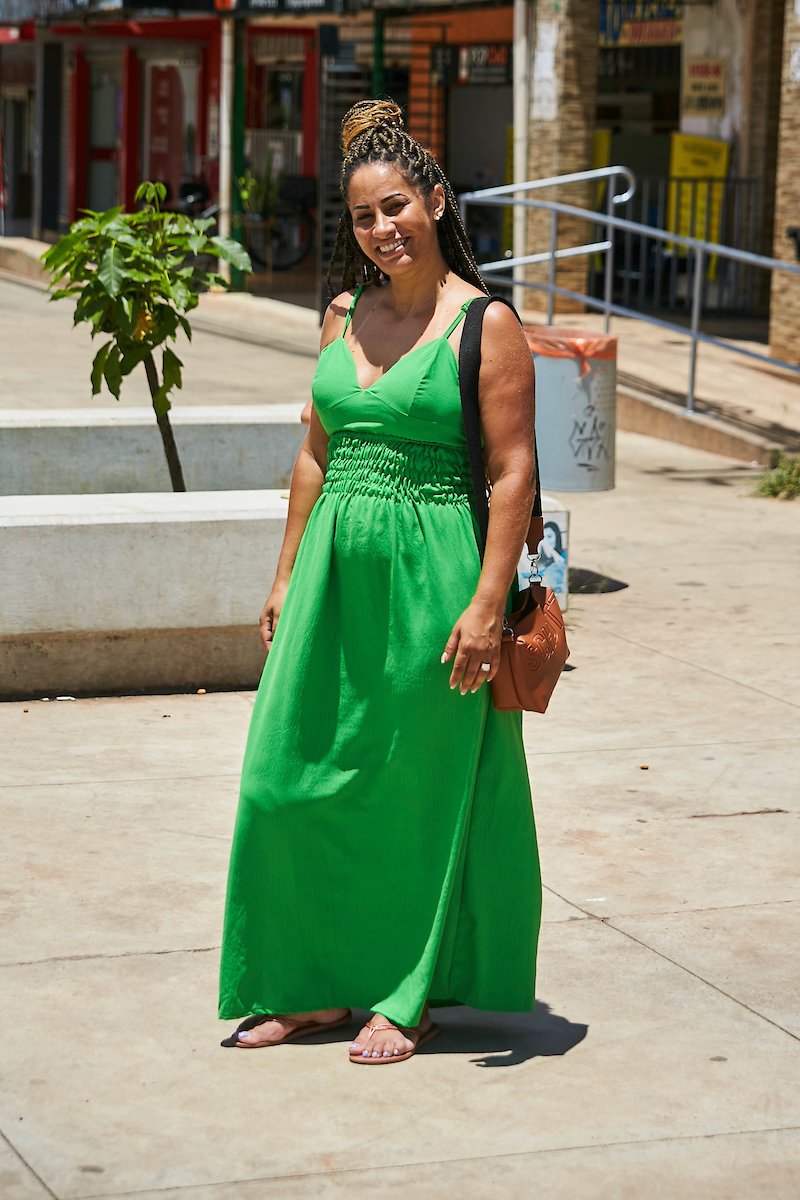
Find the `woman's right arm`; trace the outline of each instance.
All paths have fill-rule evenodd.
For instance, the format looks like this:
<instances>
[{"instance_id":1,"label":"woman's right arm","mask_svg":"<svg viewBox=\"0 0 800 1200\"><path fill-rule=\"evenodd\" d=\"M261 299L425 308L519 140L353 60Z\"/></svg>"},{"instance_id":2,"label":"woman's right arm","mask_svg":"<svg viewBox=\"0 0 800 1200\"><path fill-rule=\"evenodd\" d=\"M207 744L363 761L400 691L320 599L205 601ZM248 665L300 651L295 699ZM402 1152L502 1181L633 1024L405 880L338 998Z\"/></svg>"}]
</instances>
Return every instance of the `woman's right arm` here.
<instances>
[{"instance_id":1,"label":"woman's right arm","mask_svg":"<svg viewBox=\"0 0 800 1200\"><path fill-rule=\"evenodd\" d=\"M260 633L265 650L269 652L301 541L311 512L320 496L325 477L328 438L312 405L308 432L301 446L292 472L287 521L273 585L259 618ZM346 296L336 298L327 309L322 327L320 344L322 349L336 336L346 309L339 301L351 298Z\"/></svg>"}]
</instances>

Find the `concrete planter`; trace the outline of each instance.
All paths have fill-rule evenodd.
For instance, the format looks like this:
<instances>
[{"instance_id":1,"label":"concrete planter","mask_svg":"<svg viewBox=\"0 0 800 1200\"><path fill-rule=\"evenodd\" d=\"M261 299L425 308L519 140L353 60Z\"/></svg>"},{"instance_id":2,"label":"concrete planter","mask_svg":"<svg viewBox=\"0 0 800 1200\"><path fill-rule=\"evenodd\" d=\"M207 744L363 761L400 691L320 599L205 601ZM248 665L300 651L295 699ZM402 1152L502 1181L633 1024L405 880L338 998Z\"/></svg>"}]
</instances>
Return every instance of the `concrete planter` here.
<instances>
[{"instance_id":1,"label":"concrete planter","mask_svg":"<svg viewBox=\"0 0 800 1200\"><path fill-rule=\"evenodd\" d=\"M0 697L9 698L135 690L177 691L200 688L251 688L257 684L264 658L257 627L258 616L273 579L288 507L287 495L276 490L202 493L83 496L35 496L0 499Z\"/></svg>"},{"instance_id":2,"label":"concrete planter","mask_svg":"<svg viewBox=\"0 0 800 1200\"><path fill-rule=\"evenodd\" d=\"M0 492L4 495L53 495L171 491L169 475L152 408L120 407L94 410L4 410L0 432ZM303 407L293 403L260 406L177 407L170 413L189 491L243 490L287 487L293 464L306 431L299 418Z\"/></svg>"},{"instance_id":3,"label":"concrete planter","mask_svg":"<svg viewBox=\"0 0 800 1200\"><path fill-rule=\"evenodd\" d=\"M176 430L190 490L172 494L153 414L145 409L55 413L11 413L0 433L0 477L7 495L0 496L0 698L152 691L254 688L265 662L256 622L274 576L287 514L289 474L304 434L299 406L176 410ZM562 505L545 497L547 515Z\"/></svg>"}]
</instances>

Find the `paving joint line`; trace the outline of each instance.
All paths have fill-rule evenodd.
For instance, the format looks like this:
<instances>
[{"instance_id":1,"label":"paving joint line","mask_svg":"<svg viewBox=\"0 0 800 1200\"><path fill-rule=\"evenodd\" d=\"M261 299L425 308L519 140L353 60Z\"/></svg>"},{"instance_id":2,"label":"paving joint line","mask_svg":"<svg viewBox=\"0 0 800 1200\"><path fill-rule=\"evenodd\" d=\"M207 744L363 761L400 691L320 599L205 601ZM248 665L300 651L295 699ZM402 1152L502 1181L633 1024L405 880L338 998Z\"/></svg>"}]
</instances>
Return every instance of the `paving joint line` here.
<instances>
[{"instance_id":1,"label":"paving joint line","mask_svg":"<svg viewBox=\"0 0 800 1200\"><path fill-rule=\"evenodd\" d=\"M543 751L537 749L525 750L526 758L534 758L538 761L549 759L561 759L567 756L583 755L618 754L630 753L637 754L648 751L679 750L695 748L722 747L726 748L753 745L758 746L766 744L793 745L800 744L800 739L796 736L788 736L784 738L755 738L736 741L719 740L698 743L690 742L660 743L649 743L626 746L571 748L564 748L559 750Z\"/></svg>"},{"instance_id":2,"label":"paving joint line","mask_svg":"<svg viewBox=\"0 0 800 1200\"><path fill-rule=\"evenodd\" d=\"M796 904L800 902L800 897L727 905L716 905L701 907L688 907L679 909L655 910L627 913L606 917L596 914L592 914L605 923L612 920L668 917L689 914L713 912L725 912L730 910L751 909L774 905ZM573 907L578 908L577 904L559 895L558 898Z\"/></svg>"},{"instance_id":3,"label":"paving joint line","mask_svg":"<svg viewBox=\"0 0 800 1200\"><path fill-rule=\"evenodd\" d=\"M221 945L214 945L203 947L189 947L158 950L136 950L104 954L81 954L54 956L33 960L22 960L11 962L0 962L0 969L9 969L31 965L45 965L49 963L66 962L102 961L118 959L173 955L174 954L203 954L219 950Z\"/></svg>"},{"instance_id":4,"label":"paving joint line","mask_svg":"<svg viewBox=\"0 0 800 1200\"><path fill-rule=\"evenodd\" d=\"M612 923L619 918L607 918L602 921L606 926L653 953L662 959L686 973L761 1020L787 1035L795 1041L800 1042L800 1035L785 1027L778 1022L760 1012L682 963L678 961L622 928Z\"/></svg>"},{"instance_id":5,"label":"paving joint line","mask_svg":"<svg viewBox=\"0 0 800 1200\"><path fill-rule=\"evenodd\" d=\"M14 1144L6 1134L0 1128L0 1138L8 1147L11 1152L23 1165L38 1182L47 1193L54 1200L59 1200L57 1193L53 1191L42 1177L26 1159L22 1153Z\"/></svg>"},{"instance_id":6,"label":"paving joint line","mask_svg":"<svg viewBox=\"0 0 800 1200\"><path fill-rule=\"evenodd\" d=\"M612 629L606 631L608 635L629 644L687 666L737 686L740 686L756 694L793 708L800 708L800 704L791 701L781 696L776 696L771 693L755 687L748 682L735 679L711 668L685 659L658 648L625 636Z\"/></svg>"},{"instance_id":7,"label":"paving joint line","mask_svg":"<svg viewBox=\"0 0 800 1200\"><path fill-rule=\"evenodd\" d=\"M450 1166L466 1163L491 1162L550 1153L556 1154L631 1146L644 1146L747 1136L757 1134L800 1132L800 1126L791 1125L775 1127L633 1139L562 1146L547 1146L536 1149L513 1151L502 1154L473 1155L441 1159L428 1159L416 1162L380 1163L380 1170L403 1170L436 1166ZM202 1188L218 1188L254 1184L274 1184L297 1180L331 1177L350 1174L375 1172L375 1165L363 1167L343 1167L320 1171L295 1172L283 1175L250 1177L192 1184L181 1184L162 1187L100 1193L92 1192L75 1196L72 1200L118 1200L127 1196L156 1195L190 1191Z\"/></svg>"},{"instance_id":8,"label":"paving joint line","mask_svg":"<svg viewBox=\"0 0 800 1200\"><path fill-rule=\"evenodd\" d=\"M172 775L162 776L143 776L121 779L96 779L92 777L76 779L49 780L45 781L35 780L29 782L7 783L0 784L0 790L36 787L62 787L91 785L144 784L151 782L175 782L179 781L194 782L219 779L236 778L240 776L240 771L234 771L225 773L194 776Z\"/></svg>"}]
</instances>

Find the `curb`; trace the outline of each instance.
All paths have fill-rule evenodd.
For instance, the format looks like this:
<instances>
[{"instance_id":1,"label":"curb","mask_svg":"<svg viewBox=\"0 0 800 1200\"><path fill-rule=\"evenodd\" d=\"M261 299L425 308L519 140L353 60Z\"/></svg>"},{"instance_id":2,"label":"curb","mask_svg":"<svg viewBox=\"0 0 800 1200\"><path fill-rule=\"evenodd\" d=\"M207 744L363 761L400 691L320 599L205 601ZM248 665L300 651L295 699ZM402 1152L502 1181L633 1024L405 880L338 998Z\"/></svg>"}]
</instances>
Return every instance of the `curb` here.
<instances>
[{"instance_id":1,"label":"curb","mask_svg":"<svg viewBox=\"0 0 800 1200\"><path fill-rule=\"evenodd\" d=\"M689 413L664 400L635 391L627 385L617 385L617 428L680 444L744 462L773 466L784 449L782 445L708 415L694 412Z\"/></svg>"}]
</instances>

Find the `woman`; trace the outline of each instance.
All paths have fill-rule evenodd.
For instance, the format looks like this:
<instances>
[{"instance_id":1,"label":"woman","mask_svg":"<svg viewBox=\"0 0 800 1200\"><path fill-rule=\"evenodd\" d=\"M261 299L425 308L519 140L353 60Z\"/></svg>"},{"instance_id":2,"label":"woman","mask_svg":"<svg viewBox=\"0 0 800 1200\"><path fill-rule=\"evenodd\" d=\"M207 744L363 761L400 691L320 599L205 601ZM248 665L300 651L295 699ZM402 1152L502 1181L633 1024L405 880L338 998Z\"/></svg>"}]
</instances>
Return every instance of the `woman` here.
<instances>
[{"instance_id":1,"label":"woman","mask_svg":"<svg viewBox=\"0 0 800 1200\"><path fill-rule=\"evenodd\" d=\"M344 291L331 302L324 319L309 432L294 468L288 519L275 582L261 614L262 636L268 655L251 719L230 868L221 970L220 1017L249 1017L223 1044L240 1048L266 1047L349 1023L351 1004L373 1013L350 1046L350 1061L370 1065L403 1061L436 1032L427 1006L456 1004L515 1011L531 1009L541 894L520 714L495 711L487 685L498 668L503 611L528 526L534 484L532 360L518 322L504 304L489 306L483 327L480 403L488 473L494 487L484 566L479 563L459 395L457 357L461 321L472 298L486 294L449 185L431 155L402 126L399 107L389 101L357 103L343 121L342 215L332 263L341 261Z\"/></svg>"}]
</instances>

